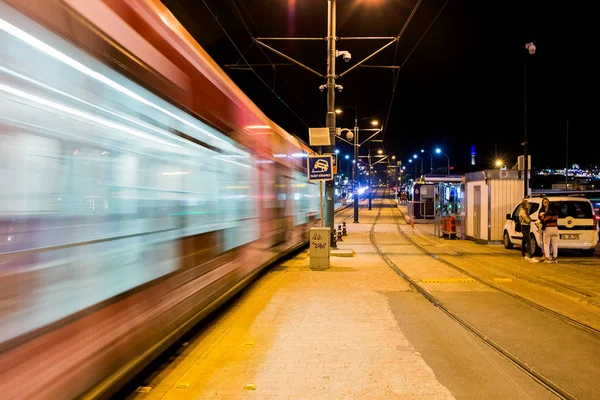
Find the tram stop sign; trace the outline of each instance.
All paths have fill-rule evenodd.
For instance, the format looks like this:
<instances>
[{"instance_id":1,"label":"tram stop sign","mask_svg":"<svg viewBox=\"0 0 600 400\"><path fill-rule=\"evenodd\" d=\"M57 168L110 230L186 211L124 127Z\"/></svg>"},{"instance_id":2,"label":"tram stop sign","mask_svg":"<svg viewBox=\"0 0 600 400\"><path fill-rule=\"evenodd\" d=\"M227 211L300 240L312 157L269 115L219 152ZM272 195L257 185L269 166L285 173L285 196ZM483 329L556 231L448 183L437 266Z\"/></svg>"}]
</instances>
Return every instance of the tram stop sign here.
<instances>
[{"instance_id":1,"label":"tram stop sign","mask_svg":"<svg viewBox=\"0 0 600 400\"><path fill-rule=\"evenodd\" d=\"M314 156L309 156L307 159L308 164L307 168L309 181L326 181L333 180L333 159L332 155L318 155Z\"/></svg>"}]
</instances>

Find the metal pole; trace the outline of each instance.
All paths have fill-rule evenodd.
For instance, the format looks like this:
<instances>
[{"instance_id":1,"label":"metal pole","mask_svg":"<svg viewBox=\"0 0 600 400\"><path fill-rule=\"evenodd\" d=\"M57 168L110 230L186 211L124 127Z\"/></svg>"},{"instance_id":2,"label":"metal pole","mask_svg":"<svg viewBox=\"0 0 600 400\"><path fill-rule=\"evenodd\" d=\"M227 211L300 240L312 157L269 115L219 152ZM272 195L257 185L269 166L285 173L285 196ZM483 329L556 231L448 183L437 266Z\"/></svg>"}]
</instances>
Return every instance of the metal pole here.
<instances>
[{"instance_id":1,"label":"metal pole","mask_svg":"<svg viewBox=\"0 0 600 400\"><path fill-rule=\"evenodd\" d=\"M357 124L357 110L355 113L354 142L354 153L353 172L353 176L354 210L354 223L359 223L359 205L358 184L357 180L358 178L357 174L358 158L358 134L359 132Z\"/></svg>"},{"instance_id":2,"label":"metal pole","mask_svg":"<svg viewBox=\"0 0 600 400\"><path fill-rule=\"evenodd\" d=\"M321 227L325 226L324 225L324 220L323 215L324 211L323 186L323 181L321 181L319 182L320 192L320 203L321 221Z\"/></svg>"},{"instance_id":3,"label":"metal pole","mask_svg":"<svg viewBox=\"0 0 600 400\"><path fill-rule=\"evenodd\" d=\"M335 148L335 133L336 119L335 108L335 72L336 50L336 0L328 0L328 9L327 62L327 85L328 89L326 125L329 129L331 140L331 145L326 150L327 153L333 153ZM334 243L333 237L334 231L334 181L327 181L325 192L326 199L325 210L325 226L330 228L331 238L331 243Z\"/></svg>"},{"instance_id":4,"label":"metal pole","mask_svg":"<svg viewBox=\"0 0 600 400\"><path fill-rule=\"evenodd\" d=\"M432 153L429 153L430 157L430 172L433 176L433 158Z\"/></svg>"},{"instance_id":5,"label":"metal pole","mask_svg":"<svg viewBox=\"0 0 600 400\"><path fill-rule=\"evenodd\" d=\"M569 122L567 119L566 130L566 159L565 178L565 184L568 185L568 147L569 139L568 141L569 129Z\"/></svg>"},{"instance_id":6,"label":"metal pole","mask_svg":"<svg viewBox=\"0 0 600 400\"><path fill-rule=\"evenodd\" d=\"M524 148L524 197L527 197L528 193L528 161L527 124L527 98L526 94L527 88L527 82L526 78L527 72L527 59L525 56L524 67L524 140L523 144Z\"/></svg>"},{"instance_id":7,"label":"metal pole","mask_svg":"<svg viewBox=\"0 0 600 400\"><path fill-rule=\"evenodd\" d=\"M368 171L369 175L368 183L369 181L368 194L369 198L368 199L368 210L372 210L371 204L371 200L372 200L371 196L372 190L372 178L371 159L371 153L370 148L369 146L368 161Z\"/></svg>"}]
</instances>

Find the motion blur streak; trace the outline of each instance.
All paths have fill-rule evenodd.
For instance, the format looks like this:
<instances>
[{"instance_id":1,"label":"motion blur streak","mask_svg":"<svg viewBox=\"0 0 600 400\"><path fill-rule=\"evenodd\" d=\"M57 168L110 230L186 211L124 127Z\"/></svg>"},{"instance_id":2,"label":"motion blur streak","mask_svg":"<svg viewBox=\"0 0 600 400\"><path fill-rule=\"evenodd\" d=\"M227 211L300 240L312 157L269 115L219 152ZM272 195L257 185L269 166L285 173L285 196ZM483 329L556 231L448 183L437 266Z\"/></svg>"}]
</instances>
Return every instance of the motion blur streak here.
<instances>
[{"instance_id":1,"label":"motion blur streak","mask_svg":"<svg viewBox=\"0 0 600 400\"><path fill-rule=\"evenodd\" d=\"M61 0L0 0L0 281L0 391L3 399L106 397L209 312L247 284L266 265L306 242L308 229L319 222L318 186L307 182L304 158L311 149L273 123L237 88L174 19L169 22L172 31L166 38L152 21L160 17L156 0L96 1L96 6L115 6L114 17L129 29L113 32L91 12L86 19ZM135 56L118 39L125 32L132 32L127 44L140 40L160 54L149 69L147 60ZM168 69L170 77L160 73Z\"/></svg>"},{"instance_id":2,"label":"motion blur streak","mask_svg":"<svg viewBox=\"0 0 600 400\"><path fill-rule=\"evenodd\" d=\"M13 94L23 99L32 101L38 104L50 107L67 114L82 118L105 126L110 128L114 128L140 137L144 139L151 140L169 146L176 146L176 145L154 138L139 131L122 126L104 119L98 118L92 115L58 104L24 92L17 89L0 84L0 91L3 91L7 93Z\"/></svg>"},{"instance_id":3,"label":"motion blur streak","mask_svg":"<svg viewBox=\"0 0 600 400\"><path fill-rule=\"evenodd\" d=\"M74 68L99 81L144 104L152 107L207 135L217 140L227 143L222 139L183 119L156 105L99 73L91 69L51 47L40 40L28 34L0 18L0 29L1 29L26 43Z\"/></svg>"}]
</instances>

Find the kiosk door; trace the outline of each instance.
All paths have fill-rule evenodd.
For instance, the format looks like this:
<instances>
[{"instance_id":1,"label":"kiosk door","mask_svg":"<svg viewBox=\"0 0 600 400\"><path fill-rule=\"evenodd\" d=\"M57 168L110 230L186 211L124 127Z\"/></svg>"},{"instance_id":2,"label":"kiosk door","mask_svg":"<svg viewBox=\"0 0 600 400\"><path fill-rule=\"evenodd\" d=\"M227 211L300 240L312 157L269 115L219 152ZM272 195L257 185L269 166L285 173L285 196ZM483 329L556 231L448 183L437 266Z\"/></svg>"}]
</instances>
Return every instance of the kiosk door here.
<instances>
[{"instance_id":1,"label":"kiosk door","mask_svg":"<svg viewBox=\"0 0 600 400\"><path fill-rule=\"evenodd\" d=\"M480 239L481 237L481 186L474 186L474 212L473 216L474 220L474 237Z\"/></svg>"}]
</instances>

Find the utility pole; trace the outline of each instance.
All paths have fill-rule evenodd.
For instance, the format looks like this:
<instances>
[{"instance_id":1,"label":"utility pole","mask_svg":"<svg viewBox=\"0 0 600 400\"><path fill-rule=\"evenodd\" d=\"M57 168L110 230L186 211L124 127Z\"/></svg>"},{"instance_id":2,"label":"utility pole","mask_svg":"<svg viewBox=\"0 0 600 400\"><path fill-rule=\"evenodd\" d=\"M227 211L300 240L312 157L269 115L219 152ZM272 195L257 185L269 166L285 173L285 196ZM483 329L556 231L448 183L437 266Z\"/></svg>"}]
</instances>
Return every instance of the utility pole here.
<instances>
[{"instance_id":1,"label":"utility pole","mask_svg":"<svg viewBox=\"0 0 600 400\"><path fill-rule=\"evenodd\" d=\"M528 163L528 148L527 125L527 55L524 58L524 143L523 141L524 150L524 197L528 197L528 172L529 168ZM524 46L529 53L531 55L535 54L536 48L532 41Z\"/></svg>"},{"instance_id":2,"label":"utility pole","mask_svg":"<svg viewBox=\"0 0 600 400\"><path fill-rule=\"evenodd\" d=\"M565 177L565 184L568 185L568 150L569 138L568 140L569 132L569 120L567 120L566 127L566 158Z\"/></svg>"},{"instance_id":3,"label":"utility pole","mask_svg":"<svg viewBox=\"0 0 600 400\"><path fill-rule=\"evenodd\" d=\"M335 134L336 128L335 99L335 83L336 77L335 73L336 51L336 0L328 0L327 64L327 107L326 126L329 130L331 145L326 148L326 153L334 153L336 136ZM325 226L330 228L331 235L331 239L330 243L336 243L333 239L334 231L334 181L326 181L325 202L326 202L325 211Z\"/></svg>"},{"instance_id":4,"label":"utility pole","mask_svg":"<svg viewBox=\"0 0 600 400\"><path fill-rule=\"evenodd\" d=\"M369 145L368 158L368 178L369 176L368 183L368 197L369 195L368 202L368 210L372 210L372 205L371 207L372 199L372 195L371 197L372 189L372 174L373 172L371 162L371 152L370 147Z\"/></svg>"},{"instance_id":5,"label":"utility pole","mask_svg":"<svg viewBox=\"0 0 600 400\"><path fill-rule=\"evenodd\" d=\"M354 150L353 154L354 158L353 163L353 191L354 213L354 223L359 223L359 209L358 178L358 174L357 170L358 164L358 144L359 146L358 135L359 131L358 129L358 125L357 110L355 113L355 120L353 150Z\"/></svg>"},{"instance_id":6,"label":"utility pole","mask_svg":"<svg viewBox=\"0 0 600 400\"><path fill-rule=\"evenodd\" d=\"M312 37L261 37L253 38L254 43L272 52L301 67L307 71L326 80L326 84L318 86L323 93L327 88L327 104L326 127L329 131L330 139L330 145L323 148L324 152L333 154L335 149L336 135L335 96L335 90L341 91L343 87L336 84L336 80L343 77L352 71L366 63L370 59L399 41L403 31L398 36L386 37L336 37L336 12L337 0L328 0L328 25L326 38ZM318 41L323 42L324 38L327 42L327 73L324 75L278 50L264 43L264 41L284 41L288 40L311 41ZM336 40L387 40L387 43L336 77L335 59L340 55L348 63L351 59L350 51L336 51ZM323 214L325 226L330 228L333 236L334 220L334 198L335 190L333 181L327 181L325 189L325 205ZM355 201L355 210L358 211L358 201ZM354 168L355 179L358 179L356 168ZM355 159L358 163L358 158L355 150ZM357 215L354 222L359 222ZM357 129L355 137L359 136Z\"/></svg>"},{"instance_id":7,"label":"utility pole","mask_svg":"<svg viewBox=\"0 0 600 400\"><path fill-rule=\"evenodd\" d=\"M522 197L527 197L528 193L528 159L527 126L527 66L527 62L525 58L524 69L524 140L523 144L524 150L524 162L523 160L524 168L524 196Z\"/></svg>"}]
</instances>

